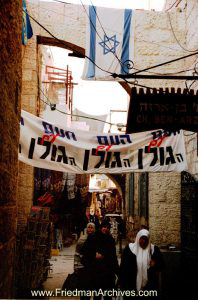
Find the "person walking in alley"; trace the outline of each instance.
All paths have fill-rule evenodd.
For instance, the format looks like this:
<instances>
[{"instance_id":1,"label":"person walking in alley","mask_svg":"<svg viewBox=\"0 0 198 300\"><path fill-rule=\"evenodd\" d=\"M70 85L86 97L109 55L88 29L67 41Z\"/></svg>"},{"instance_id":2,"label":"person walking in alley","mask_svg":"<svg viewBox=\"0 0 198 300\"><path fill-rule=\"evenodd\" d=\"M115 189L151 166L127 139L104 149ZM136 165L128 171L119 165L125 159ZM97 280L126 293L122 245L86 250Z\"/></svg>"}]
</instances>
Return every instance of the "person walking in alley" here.
<instances>
[{"instance_id":1,"label":"person walking in alley","mask_svg":"<svg viewBox=\"0 0 198 300\"><path fill-rule=\"evenodd\" d=\"M88 223L86 229L86 231L85 236L82 232L80 237L77 242L74 257L74 271L72 274L68 274L68 275L62 286L62 290L66 289L71 290L76 288L81 289L83 289L86 285L86 271L83 264L82 263L82 248L87 238L93 234L94 234L95 230L95 224L93 223Z\"/></svg>"},{"instance_id":2,"label":"person walking in alley","mask_svg":"<svg viewBox=\"0 0 198 300\"><path fill-rule=\"evenodd\" d=\"M119 268L116 253L116 249L115 242L113 238L110 234L110 223L107 221L103 221L100 226L100 230L95 232L92 236L89 236L84 244L82 251L83 255L82 261L87 271L87 289L97 291L101 290L103 291L112 290L115 286L115 279L118 274ZM99 299L102 297L96 295L93 299ZM105 297L104 295L104 299L109 299L112 297Z\"/></svg>"},{"instance_id":3,"label":"person walking in alley","mask_svg":"<svg viewBox=\"0 0 198 300\"><path fill-rule=\"evenodd\" d=\"M74 257L74 272L78 272L80 270L84 267L81 261L82 257L82 249L83 245L87 238L89 236L95 232L95 224L90 222L87 225L86 229L86 233L84 234L81 233L81 235L77 242Z\"/></svg>"},{"instance_id":4,"label":"person walking in alley","mask_svg":"<svg viewBox=\"0 0 198 300\"><path fill-rule=\"evenodd\" d=\"M136 292L136 296L140 290L142 296L142 292L146 291L147 297L148 299L149 291L156 291L158 294L159 286L159 273L163 268L163 258L161 253L158 247L150 243L150 235L149 230L143 229L138 232L134 243L129 243L125 248L122 255L119 276L119 283L122 290L133 290ZM160 299L155 296L154 299ZM131 299L135 299L132 296ZM126 298L129 299L129 297Z\"/></svg>"}]
</instances>

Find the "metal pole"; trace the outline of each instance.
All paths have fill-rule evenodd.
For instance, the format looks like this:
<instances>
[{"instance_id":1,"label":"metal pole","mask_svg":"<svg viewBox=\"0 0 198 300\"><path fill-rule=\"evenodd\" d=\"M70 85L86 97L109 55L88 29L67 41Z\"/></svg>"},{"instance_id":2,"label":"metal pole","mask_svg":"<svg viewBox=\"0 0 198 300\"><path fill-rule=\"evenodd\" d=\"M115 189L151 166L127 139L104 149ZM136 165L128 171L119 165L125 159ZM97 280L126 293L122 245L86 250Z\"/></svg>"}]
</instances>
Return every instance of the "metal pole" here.
<instances>
[{"instance_id":1,"label":"metal pole","mask_svg":"<svg viewBox=\"0 0 198 300\"><path fill-rule=\"evenodd\" d=\"M119 74L117 77L125 79L127 78L142 79L157 79L174 80L198 80L198 76L184 76L168 75L147 75L131 74L127 74L125 75Z\"/></svg>"}]
</instances>

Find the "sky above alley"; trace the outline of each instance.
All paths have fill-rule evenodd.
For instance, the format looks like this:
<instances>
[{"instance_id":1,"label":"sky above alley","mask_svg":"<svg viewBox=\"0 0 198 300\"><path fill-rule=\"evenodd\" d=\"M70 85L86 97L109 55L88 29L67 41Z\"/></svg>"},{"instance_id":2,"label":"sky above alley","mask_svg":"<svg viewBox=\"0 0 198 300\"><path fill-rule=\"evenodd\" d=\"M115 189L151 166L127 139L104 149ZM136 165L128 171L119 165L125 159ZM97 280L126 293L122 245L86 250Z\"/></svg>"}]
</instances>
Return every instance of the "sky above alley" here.
<instances>
[{"instance_id":1,"label":"sky above alley","mask_svg":"<svg viewBox=\"0 0 198 300\"><path fill-rule=\"evenodd\" d=\"M82 80L81 77L83 71L84 59L68 57L68 53L65 49L54 47L50 47L54 60L54 65L57 67L64 68L68 65L73 74L74 82L78 83L74 88L73 109L77 108L86 113L94 115L110 114L110 111L115 110L120 110L127 111L128 107L129 97L125 90L117 82L91 81ZM43 0L50 2L57 2L57 5L61 5L62 2L84 5L92 5L108 7L118 8L149 9L161 10L164 4L164 0L119 0L67 0ZM111 123L121 123L126 124L127 114L122 112L111 112Z\"/></svg>"}]
</instances>

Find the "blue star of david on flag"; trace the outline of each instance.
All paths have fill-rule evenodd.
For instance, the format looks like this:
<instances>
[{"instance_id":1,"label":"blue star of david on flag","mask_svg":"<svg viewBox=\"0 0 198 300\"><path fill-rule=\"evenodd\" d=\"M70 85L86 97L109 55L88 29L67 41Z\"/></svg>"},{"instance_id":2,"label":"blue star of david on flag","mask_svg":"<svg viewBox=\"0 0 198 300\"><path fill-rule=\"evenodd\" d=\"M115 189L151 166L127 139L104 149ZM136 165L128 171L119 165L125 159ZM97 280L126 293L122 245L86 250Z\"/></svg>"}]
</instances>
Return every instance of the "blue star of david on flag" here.
<instances>
[{"instance_id":1,"label":"blue star of david on flag","mask_svg":"<svg viewBox=\"0 0 198 300\"><path fill-rule=\"evenodd\" d=\"M116 35L111 36L113 37L108 37L105 33L104 37L104 41L98 43L103 47L103 54L105 55L109 53L109 52L114 53L116 53L116 47L121 43L116 40ZM111 41L112 43L113 41L113 47L112 45Z\"/></svg>"}]
</instances>

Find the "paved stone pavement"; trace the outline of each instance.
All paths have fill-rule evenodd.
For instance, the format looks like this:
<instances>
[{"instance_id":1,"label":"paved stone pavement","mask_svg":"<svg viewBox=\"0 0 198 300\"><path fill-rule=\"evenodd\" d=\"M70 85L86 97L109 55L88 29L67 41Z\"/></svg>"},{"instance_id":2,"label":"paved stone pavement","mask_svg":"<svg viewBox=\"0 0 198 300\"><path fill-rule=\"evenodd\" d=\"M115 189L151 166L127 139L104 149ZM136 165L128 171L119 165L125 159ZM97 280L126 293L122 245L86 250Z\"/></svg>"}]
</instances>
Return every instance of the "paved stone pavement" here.
<instances>
[{"instance_id":1,"label":"paved stone pavement","mask_svg":"<svg viewBox=\"0 0 198 300\"><path fill-rule=\"evenodd\" d=\"M74 256L76 244L76 242L69 247L64 248L60 251L60 255L58 256L52 256L50 262L52 271L49 273L47 281L43 284L45 290L55 292L57 288L58 289L61 289L63 285L64 281L69 273L73 273L74 269L73 267L74 265ZM49 297L49 299L70 299L70 300L74 297ZM75 299L79 299L76 296Z\"/></svg>"}]
</instances>

